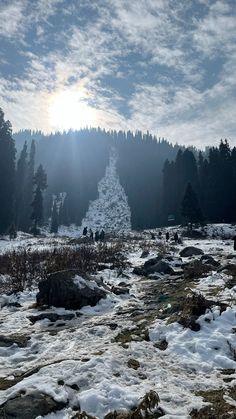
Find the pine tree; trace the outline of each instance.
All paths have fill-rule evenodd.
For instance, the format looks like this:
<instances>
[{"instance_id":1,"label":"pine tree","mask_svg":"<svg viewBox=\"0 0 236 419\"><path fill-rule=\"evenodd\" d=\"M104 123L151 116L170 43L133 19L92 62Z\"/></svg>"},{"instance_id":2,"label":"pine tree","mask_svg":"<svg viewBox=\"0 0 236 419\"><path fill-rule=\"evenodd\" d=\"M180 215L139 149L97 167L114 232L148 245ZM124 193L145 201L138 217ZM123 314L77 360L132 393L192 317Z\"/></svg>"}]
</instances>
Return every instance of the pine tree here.
<instances>
[{"instance_id":1,"label":"pine tree","mask_svg":"<svg viewBox=\"0 0 236 419\"><path fill-rule=\"evenodd\" d=\"M30 150L29 156L29 160L26 171L25 190L24 197L25 195L24 202L24 209L22 219L20 226L20 230L28 232L31 224L31 206L33 197L34 187L34 177L35 157L35 153L36 149L34 140L32 140Z\"/></svg>"},{"instance_id":2,"label":"pine tree","mask_svg":"<svg viewBox=\"0 0 236 419\"><path fill-rule=\"evenodd\" d=\"M181 213L184 218L186 218L187 221L190 225L190 229L192 230L193 223L196 223L204 221L203 220L202 212L200 208L197 196L192 187L191 183L188 183L183 200L181 205L182 209Z\"/></svg>"},{"instance_id":3,"label":"pine tree","mask_svg":"<svg viewBox=\"0 0 236 419\"><path fill-rule=\"evenodd\" d=\"M51 225L50 232L52 233L56 233L54 234L58 233L58 227L59 225L58 221L58 217L57 202L55 198L53 205L52 215L51 220Z\"/></svg>"},{"instance_id":4,"label":"pine tree","mask_svg":"<svg viewBox=\"0 0 236 419\"><path fill-rule=\"evenodd\" d=\"M24 216L25 206L25 201L26 195L25 197L26 187L27 165L27 143L25 142L18 161L17 163L16 178L15 210L15 219L16 229L20 228L21 229Z\"/></svg>"},{"instance_id":5,"label":"pine tree","mask_svg":"<svg viewBox=\"0 0 236 419\"><path fill-rule=\"evenodd\" d=\"M42 191L46 189L47 187L47 176L41 164L38 168L36 173L34 177L34 183L36 187L34 194L34 198L32 204L33 212L32 210L31 218L34 222L34 225L32 231L35 236L39 233L38 229L38 225L42 223L43 219L43 200Z\"/></svg>"},{"instance_id":6,"label":"pine tree","mask_svg":"<svg viewBox=\"0 0 236 419\"><path fill-rule=\"evenodd\" d=\"M12 138L12 130L10 122L4 120L4 113L0 107L0 199L1 203L0 208L0 234L4 234L12 223L13 219L14 196L15 180L15 149L14 142Z\"/></svg>"}]
</instances>

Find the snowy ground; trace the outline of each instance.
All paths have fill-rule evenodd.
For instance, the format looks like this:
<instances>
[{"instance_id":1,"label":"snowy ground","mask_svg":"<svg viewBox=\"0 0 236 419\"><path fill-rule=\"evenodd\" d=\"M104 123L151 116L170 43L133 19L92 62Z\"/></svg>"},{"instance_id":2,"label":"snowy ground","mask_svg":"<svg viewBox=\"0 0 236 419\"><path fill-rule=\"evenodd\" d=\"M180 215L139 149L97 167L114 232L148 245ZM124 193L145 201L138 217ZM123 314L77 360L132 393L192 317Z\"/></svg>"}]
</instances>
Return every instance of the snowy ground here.
<instances>
[{"instance_id":1,"label":"snowy ground","mask_svg":"<svg viewBox=\"0 0 236 419\"><path fill-rule=\"evenodd\" d=\"M1 336L15 335L29 338L26 346L22 347L15 343L8 347L0 346L0 386L3 379L11 381L39 366L37 370L5 390L0 390L0 404L20 393L31 393L37 389L51 396L57 401L63 401L68 403L67 407L58 413L47 415L46 419L71 419L74 413L72 407L80 405L80 409L100 419L109 411L130 409L137 404L147 391L154 390L160 395L160 406L164 410L166 419L177 418L188 419L193 408L200 409L204 404L204 400L196 392L223 388L228 405L236 412L236 402L227 393L228 389L236 385L236 363L231 350L236 347L236 286L229 289L226 284L231 275L226 271L213 270L200 279L188 282L182 279L171 279L166 275L160 275L159 279L145 278L132 273L134 266L140 266L148 259L158 254L163 247L169 256L179 256L179 251L188 245L195 246L212 255L222 266L236 263L236 256L233 252L231 238L234 233L234 226L208 227L208 234L214 231L213 238L209 236L202 240L184 239L183 244L165 243L164 237L161 241L150 239L150 232L129 233L129 240L124 241L124 251L131 264L119 278L116 271L107 269L98 273L97 278L102 276L105 283L117 285L124 281L130 288L130 294L116 296L111 293L95 307L85 307L70 321L52 323L45 319L32 324L27 317L40 313L34 306L36 290L26 291L15 297L10 297L10 301L18 300L22 307L12 307L5 305L9 298L5 296L0 296L0 302L4 306L0 312ZM217 304L198 319L201 329L197 332L184 328L166 314L171 305L166 296L174 289L182 286L188 292L195 289L219 302L225 302L229 306L221 314ZM37 239L25 236L14 242L0 241L0 252L16 249L23 244L32 249L68 245L68 239L61 237L57 238L49 237ZM151 253L145 258L140 258L143 249L149 249ZM65 309L51 308L49 312L68 313ZM159 348L157 344L164 341L169 344L164 350ZM227 370L231 370L230 380L226 380ZM135 370L132 366L132 360L137 361ZM169 228L171 235L176 228ZM185 262L192 258L183 258Z\"/></svg>"}]
</instances>

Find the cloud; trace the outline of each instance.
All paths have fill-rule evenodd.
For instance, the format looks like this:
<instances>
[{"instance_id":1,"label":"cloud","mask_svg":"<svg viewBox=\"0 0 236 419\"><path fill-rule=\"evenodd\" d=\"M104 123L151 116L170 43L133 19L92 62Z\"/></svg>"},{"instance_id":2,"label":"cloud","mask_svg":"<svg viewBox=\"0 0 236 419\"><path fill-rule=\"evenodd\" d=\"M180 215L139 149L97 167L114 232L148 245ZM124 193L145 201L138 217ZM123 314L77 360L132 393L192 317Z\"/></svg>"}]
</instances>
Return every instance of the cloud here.
<instances>
[{"instance_id":1,"label":"cloud","mask_svg":"<svg viewBox=\"0 0 236 419\"><path fill-rule=\"evenodd\" d=\"M16 36L21 29L21 25L23 25L25 19L24 15L25 1L17 1L7 2L3 1L0 5L0 36L8 38L12 38Z\"/></svg>"},{"instance_id":2,"label":"cloud","mask_svg":"<svg viewBox=\"0 0 236 419\"><path fill-rule=\"evenodd\" d=\"M97 115L95 122L103 127L115 129L149 130L158 136L167 137L174 142L203 145L216 141L221 137L228 137L233 143L236 125L233 114L236 110L234 92L236 73L235 5L233 1L184 0L180 3L173 0L140 0L133 2L122 0L106 0L102 2L53 0L16 0L2 2L0 8L0 36L6 45L0 66L0 92L1 106L13 124L14 130L22 128L52 129L47 111L51 99L60 91L77 92L82 101ZM21 73L14 68L21 62Z\"/></svg>"}]
</instances>

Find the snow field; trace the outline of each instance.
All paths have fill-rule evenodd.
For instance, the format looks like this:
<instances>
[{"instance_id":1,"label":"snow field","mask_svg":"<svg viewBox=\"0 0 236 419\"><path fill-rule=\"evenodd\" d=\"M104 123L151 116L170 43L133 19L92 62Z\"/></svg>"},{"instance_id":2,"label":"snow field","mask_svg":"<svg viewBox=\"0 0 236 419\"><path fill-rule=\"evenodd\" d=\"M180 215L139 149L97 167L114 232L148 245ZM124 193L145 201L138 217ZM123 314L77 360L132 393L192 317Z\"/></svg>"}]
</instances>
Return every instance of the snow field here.
<instances>
[{"instance_id":1,"label":"snow field","mask_svg":"<svg viewBox=\"0 0 236 419\"><path fill-rule=\"evenodd\" d=\"M230 305L221 315L217 306L200 317L198 321L202 327L197 333L184 328L177 323L168 324L166 320L155 319L149 326L150 341L131 341L124 347L114 338L125 329L131 330L140 325L133 321L132 313L134 309L141 309L145 313L145 305L140 296L145 294L145 287L154 281L140 278L132 273L133 266L140 265L156 254L152 250L147 258L140 259L141 251L137 243L127 255L132 266L125 271L129 278L117 277L117 272L107 269L98 273L97 277L102 276L105 283L117 285L121 281L130 285L130 295L118 295L110 294L95 307L85 307L79 311L82 315L65 322L63 327L58 320L53 326L47 319L31 324L28 315L40 314L32 305L35 301L36 290L20 293L17 300L23 306L19 308L5 306L8 301L14 301L14 297L1 296L2 307L0 311L1 335L28 335L30 339L26 347L21 348L15 344L8 348L0 347L0 377L12 378L38 366L39 370L8 389L0 392L0 404L23 390L27 393L39 390L52 396L55 400L68 402L68 406L63 411L48 415L45 419L69 419L73 416L72 406L80 405L82 410L101 419L110 411L130 409L151 389L157 391L161 400L160 406L166 411L164 419L188 419L190 411L203 405L202 399L194 394L200 390L225 388L223 369L236 369L236 364L230 351L229 343L236 348L236 333L232 333L236 325L236 309L234 291L225 289L225 283L229 276L222 272L213 271L207 276L196 281L196 289L207 295L209 289L216 287L223 290L219 293L221 301L227 299ZM205 253L210 253L223 262L231 250L232 242L218 238L200 241L186 239L183 245L177 245L176 256L184 246L193 245L202 248ZM164 339L168 342L168 348L163 351L155 347L155 343ZM140 365L137 370L128 367L129 359L135 359ZM74 312L53 308L49 311L61 314ZM231 375L231 385L236 384L236 373ZM83 287L85 279L77 278L78 285ZM110 323L118 325L114 330L110 327ZM158 281L166 281L165 275ZM71 388L76 383L78 390ZM63 380L64 384L58 384L59 380ZM64 240L58 238L59 243Z\"/></svg>"}]
</instances>

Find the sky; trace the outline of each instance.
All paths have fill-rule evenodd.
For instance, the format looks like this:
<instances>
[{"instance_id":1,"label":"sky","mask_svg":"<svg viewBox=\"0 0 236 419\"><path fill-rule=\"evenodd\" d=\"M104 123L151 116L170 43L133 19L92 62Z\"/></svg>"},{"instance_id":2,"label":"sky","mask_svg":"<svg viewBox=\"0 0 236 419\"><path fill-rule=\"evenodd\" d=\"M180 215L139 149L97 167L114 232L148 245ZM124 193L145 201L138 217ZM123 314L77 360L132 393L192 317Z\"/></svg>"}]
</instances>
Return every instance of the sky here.
<instances>
[{"instance_id":1,"label":"sky","mask_svg":"<svg viewBox=\"0 0 236 419\"><path fill-rule=\"evenodd\" d=\"M235 99L236 77L236 0L26 0L0 0L0 106L12 124L14 132L23 129L41 130L47 133L56 130L78 129L85 126L100 126L106 129L137 130L147 131L172 142L200 147L207 145L218 145L221 138L227 138L231 145L236 145L236 103Z\"/></svg>"}]
</instances>

